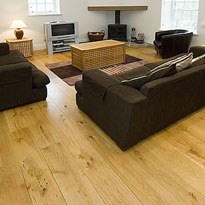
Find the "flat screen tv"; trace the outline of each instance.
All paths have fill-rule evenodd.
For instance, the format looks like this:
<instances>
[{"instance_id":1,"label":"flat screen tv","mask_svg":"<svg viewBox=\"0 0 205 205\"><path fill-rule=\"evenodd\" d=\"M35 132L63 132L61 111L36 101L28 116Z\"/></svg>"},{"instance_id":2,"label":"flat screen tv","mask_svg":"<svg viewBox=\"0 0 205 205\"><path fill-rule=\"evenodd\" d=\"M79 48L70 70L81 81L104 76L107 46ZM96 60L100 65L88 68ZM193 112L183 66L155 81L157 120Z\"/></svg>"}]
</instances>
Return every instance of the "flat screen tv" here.
<instances>
[{"instance_id":1,"label":"flat screen tv","mask_svg":"<svg viewBox=\"0 0 205 205\"><path fill-rule=\"evenodd\" d=\"M46 35L48 39L53 39L53 40L57 39L66 38L76 38L78 35L78 24L77 22L73 22L61 21L56 22L52 21L54 22L46 22L45 25L45 29Z\"/></svg>"}]
</instances>

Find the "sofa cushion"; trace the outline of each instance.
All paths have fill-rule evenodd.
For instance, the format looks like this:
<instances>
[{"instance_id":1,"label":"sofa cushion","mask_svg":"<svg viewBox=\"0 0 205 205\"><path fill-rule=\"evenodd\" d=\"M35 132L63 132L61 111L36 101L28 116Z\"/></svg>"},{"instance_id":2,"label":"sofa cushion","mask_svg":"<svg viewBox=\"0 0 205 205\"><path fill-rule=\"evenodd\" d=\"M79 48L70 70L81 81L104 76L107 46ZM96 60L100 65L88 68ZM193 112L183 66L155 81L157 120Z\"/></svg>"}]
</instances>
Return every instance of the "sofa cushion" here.
<instances>
[{"instance_id":1,"label":"sofa cushion","mask_svg":"<svg viewBox=\"0 0 205 205\"><path fill-rule=\"evenodd\" d=\"M6 55L1 55L0 58L0 66L3 65L15 64L17 63L28 62L27 60L19 51L15 50L16 51L10 51L10 53Z\"/></svg>"},{"instance_id":2,"label":"sofa cushion","mask_svg":"<svg viewBox=\"0 0 205 205\"><path fill-rule=\"evenodd\" d=\"M10 84L12 84L28 80L31 82L31 73L32 73L30 64L27 62L22 62L24 63L19 63L14 66L12 65L6 65L0 66L0 86Z\"/></svg>"},{"instance_id":3,"label":"sofa cushion","mask_svg":"<svg viewBox=\"0 0 205 205\"><path fill-rule=\"evenodd\" d=\"M136 76L132 78L126 80L122 80L121 83L125 85L127 85L133 87L137 89L140 89L143 85L147 83L158 79L163 77L167 77L176 73L177 72L176 69L175 64L169 64L171 65L158 66L157 69L154 69L150 71L145 75L144 74Z\"/></svg>"},{"instance_id":4,"label":"sofa cushion","mask_svg":"<svg viewBox=\"0 0 205 205\"><path fill-rule=\"evenodd\" d=\"M171 65L161 66L159 67L161 68L151 70L148 74L149 78L149 82L153 81L154 80L159 79L163 77L167 77L172 75L178 72L176 70L175 64L169 64Z\"/></svg>"},{"instance_id":5,"label":"sofa cushion","mask_svg":"<svg viewBox=\"0 0 205 205\"><path fill-rule=\"evenodd\" d=\"M133 75L133 73L132 69L129 74L128 76L127 73L125 73L119 77L129 77L127 78L121 79L121 83L130 86L140 89L143 85L154 80L164 77L166 77L170 76L187 68L191 62L193 57L192 53L188 54L180 54L167 60L162 61L154 63L150 63L136 69L135 73L137 73L137 74L138 75ZM137 69L139 70L138 73L137 72Z\"/></svg>"},{"instance_id":6,"label":"sofa cushion","mask_svg":"<svg viewBox=\"0 0 205 205\"><path fill-rule=\"evenodd\" d=\"M6 43L0 43L0 55L4 55L9 54L9 45Z\"/></svg>"},{"instance_id":7,"label":"sofa cushion","mask_svg":"<svg viewBox=\"0 0 205 205\"><path fill-rule=\"evenodd\" d=\"M151 70L157 67L158 66L162 65L163 64L171 61L179 58L180 57L187 55L188 54L182 53L184 54L180 54L175 56L161 61L149 63L145 64L145 66L151 69Z\"/></svg>"},{"instance_id":8,"label":"sofa cushion","mask_svg":"<svg viewBox=\"0 0 205 205\"><path fill-rule=\"evenodd\" d=\"M182 55L178 57L173 58L168 61L166 61L163 63L152 69L150 70L153 71L157 70L159 69L169 67L167 66L174 64L172 65L176 65L176 64L181 62L183 65L184 59L185 61L188 57L189 59L191 54L193 58L193 55L190 53L189 55L185 54L186 55Z\"/></svg>"},{"instance_id":9,"label":"sofa cushion","mask_svg":"<svg viewBox=\"0 0 205 205\"><path fill-rule=\"evenodd\" d=\"M188 68L192 61L193 57L193 53L191 53L189 54L185 57L181 59L180 59L178 63L176 63L176 68L177 72L180 72Z\"/></svg>"},{"instance_id":10,"label":"sofa cushion","mask_svg":"<svg viewBox=\"0 0 205 205\"><path fill-rule=\"evenodd\" d=\"M193 59L192 60L191 64L188 66L191 67L199 66L200 65L205 64L205 54L202 55L197 57Z\"/></svg>"},{"instance_id":11,"label":"sofa cushion","mask_svg":"<svg viewBox=\"0 0 205 205\"><path fill-rule=\"evenodd\" d=\"M136 68L135 68L123 73L116 75L115 74L116 79L117 77L120 81L133 78L133 76L135 76L146 75L150 70L151 69L145 66L141 66Z\"/></svg>"},{"instance_id":12,"label":"sofa cushion","mask_svg":"<svg viewBox=\"0 0 205 205\"><path fill-rule=\"evenodd\" d=\"M39 70L35 70L37 71L32 71L32 77L33 87L36 88L41 88L47 85L50 81L47 75L41 71Z\"/></svg>"},{"instance_id":13,"label":"sofa cushion","mask_svg":"<svg viewBox=\"0 0 205 205\"><path fill-rule=\"evenodd\" d=\"M132 78L126 80L122 80L121 83L125 85L127 85L133 87L137 89L139 89L145 84L148 82L149 82L150 76L146 75L140 75L136 76Z\"/></svg>"},{"instance_id":14,"label":"sofa cushion","mask_svg":"<svg viewBox=\"0 0 205 205\"><path fill-rule=\"evenodd\" d=\"M168 66L174 64L172 65L176 65L176 69L178 73L179 72L187 68L190 64L192 60L193 56L193 55L191 52L190 54L186 55L188 54L179 55L171 58L167 61L167 60L155 63L146 64L146 66L151 68L151 71L154 71L162 68L166 68ZM155 66L157 67L154 67Z\"/></svg>"}]
</instances>

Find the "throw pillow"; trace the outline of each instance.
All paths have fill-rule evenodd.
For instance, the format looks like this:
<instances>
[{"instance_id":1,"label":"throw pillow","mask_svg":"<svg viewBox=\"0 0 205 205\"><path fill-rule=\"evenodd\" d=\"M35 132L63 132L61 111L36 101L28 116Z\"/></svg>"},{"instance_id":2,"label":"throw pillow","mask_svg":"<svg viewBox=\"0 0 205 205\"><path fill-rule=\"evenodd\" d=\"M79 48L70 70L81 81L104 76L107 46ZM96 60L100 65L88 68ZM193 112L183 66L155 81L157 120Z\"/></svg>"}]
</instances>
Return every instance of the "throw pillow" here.
<instances>
[{"instance_id":1,"label":"throw pillow","mask_svg":"<svg viewBox=\"0 0 205 205\"><path fill-rule=\"evenodd\" d=\"M176 69L178 72L184 70L182 69L188 68L189 64L190 64L193 57L193 53L191 53L187 55L187 54L184 55L171 60L164 63L158 66L151 70L152 71L154 71L165 67L173 64L176 65Z\"/></svg>"},{"instance_id":2,"label":"throw pillow","mask_svg":"<svg viewBox=\"0 0 205 205\"><path fill-rule=\"evenodd\" d=\"M192 60L192 61L189 67L193 67L201 65L205 63L205 54L202 55L197 57L193 59Z\"/></svg>"},{"instance_id":3,"label":"throw pillow","mask_svg":"<svg viewBox=\"0 0 205 205\"><path fill-rule=\"evenodd\" d=\"M136 76L130 79L124 80L121 81L122 84L127 85L133 87L137 89L139 89L145 84L148 82L149 82L149 76L147 75L139 75L137 76Z\"/></svg>"},{"instance_id":4,"label":"throw pillow","mask_svg":"<svg viewBox=\"0 0 205 205\"><path fill-rule=\"evenodd\" d=\"M187 57L187 54L184 55L176 58L175 58L160 65L150 70L153 71L163 68L172 64L175 64Z\"/></svg>"},{"instance_id":5,"label":"throw pillow","mask_svg":"<svg viewBox=\"0 0 205 205\"><path fill-rule=\"evenodd\" d=\"M141 75L133 77L133 78L121 81L122 84L127 85L133 87L137 89L140 89L143 85L147 83L161 78L170 76L184 69L186 69L191 62L193 57L193 53L189 53L191 54L186 54L175 59L173 59L154 68L145 75Z\"/></svg>"},{"instance_id":6,"label":"throw pillow","mask_svg":"<svg viewBox=\"0 0 205 205\"><path fill-rule=\"evenodd\" d=\"M177 72L175 66L175 64L170 64L172 65L165 66L160 68L156 70L152 70L145 75L142 75L136 76L130 79L124 80L121 81L122 84L127 85L133 87L137 89L139 89L145 84L152 81L159 79L163 77L167 77L176 73Z\"/></svg>"},{"instance_id":7,"label":"throw pillow","mask_svg":"<svg viewBox=\"0 0 205 205\"><path fill-rule=\"evenodd\" d=\"M156 70L157 69L153 70L152 70L148 73L149 79L149 81L151 81L165 77L171 76L172 75L178 72L176 70L175 64L170 64L170 65L159 68Z\"/></svg>"},{"instance_id":8,"label":"throw pillow","mask_svg":"<svg viewBox=\"0 0 205 205\"><path fill-rule=\"evenodd\" d=\"M176 64L176 68L177 72L180 72L189 68L190 63L191 64L193 57L193 53L189 53L186 57L182 59L178 62Z\"/></svg>"},{"instance_id":9,"label":"throw pillow","mask_svg":"<svg viewBox=\"0 0 205 205\"><path fill-rule=\"evenodd\" d=\"M146 67L150 68L150 70L151 70L157 67L157 66L161 66L160 65L165 63L168 62L178 59L179 57L186 56L186 54L184 53L180 54L179 54L173 57L167 58L169 59L164 59L161 61L154 62L145 64Z\"/></svg>"}]
</instances>

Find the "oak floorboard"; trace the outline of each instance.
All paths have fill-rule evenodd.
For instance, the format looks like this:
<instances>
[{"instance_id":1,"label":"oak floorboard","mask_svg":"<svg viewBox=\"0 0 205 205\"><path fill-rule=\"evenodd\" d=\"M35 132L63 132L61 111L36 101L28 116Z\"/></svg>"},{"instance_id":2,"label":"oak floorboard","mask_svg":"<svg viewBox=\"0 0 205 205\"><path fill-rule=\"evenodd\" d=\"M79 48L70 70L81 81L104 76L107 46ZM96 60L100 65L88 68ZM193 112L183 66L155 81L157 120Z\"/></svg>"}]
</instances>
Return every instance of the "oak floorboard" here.
<instances>
[{"instance_id":1,"label":"oak floorboard","mask_svg":"<svg viewBox=\"0 0 205 205\"><path fill-rule=\"evenodd\" d=\"M196 112L193 114L191 119L187 117L188 118L184 119L183 123L179 122L176 123L174 127L169 127L171 128L167 130L167 136L166 141L175 146L180 152L192 161L198 166L201 166L202 170L203 169L205 168L205 140L204 136L205 118L205 112L201 110L201 112ZM174 134L177 130L180 134L180 138L176 137L175 136Z\"/></svg>"},{"instance_id":2,"label":"oak floorboard","mask_svg":"<svg viewBox=\"0 0 205 205\"><path fill-rule=\"evenodd\" d=\"M77 117L74 127L79 126L82 130L84 126L85 127L84 131L87 132L87 137L92 143L97 141L98 146L94 145L95 149L109 162L111 162L111 165L123 180L134 193L137 193L138 198L145 204L179 204L184 203L191 204L192 202L190 198L192 199L191 193L194 193L188 190L189 184L182 179L181 182L182 185L176 182L181 178L171 171L169 167L164 167L158 170L157 167L160 165L151 163L152 166L148 166L148 164L139 163L140 160L132 160L136 157L135 154L126 153L123 159L122 153L117 149L117 154L119 152L119 158L116 158L116 152L113 151L113 142L109 139L107 139L105 134L98 129L95 124L91 121L81 112L77 112L75 111L71 113L70 109L69 104L71 104L68 99L71 99L65 93L62 88L62 92L52 96L52 98L57 105L55 106L59 106L64 113L60 116L64 119L62 123L66 122L70 115L74 117L76 112L83 117L81 120ZM57 99L64 99L64 101L67 106L58 103ZM158 177L158 173L165 178L167 177L167 181L165 180L161 183L160 177ZM128 53L133 56L136 50L128 49ZM147 50L143 48L143 52L136 57L143 56L146 54L142 53ZM57 88L52 86L51 89L54 93ZM144 157L148 162L150 157L145 155ZM132 173L136 173L134 176L136 177L134 181L132 177ZM97 134L92 132L92 128L93 129L97 130ZM199 200L203 201L203 196L202 198L199 193ZM125 161L129 168L124 168ZM155 187L159 187L159 190L155 191ZM143 59L149 60L150 55L149 57ZM135 149L134 153L139 153ZM106 142L107 147L103 146ZM58 83L58 79L54 79ZM143 180L147 178L151 180ZM187 197L187 193L191 197ZM197 204L195 200L194 204ZM91 124L93 126L88 126ZM109 150L112 148L112 151ZM119 162L122 160L122 163ZM158 60L157 58L154 60Z\"/></svg>"},{"instance_id":3,"label":"oak floorboard","mask_svg":"<svg viewBox=\"0 0 205 205\"><path fill-rule=\"evenodd\" d=\"M166 166L168 170L170 170L174 173L173 175L177 180L174 182L181 186L182 184L182 187L178 193L183 193L182 196L181 194L184 204L205 204L205 184L200 182L205 176L204 169L184 154L181 154L181 150L179 150L174 147L165 139L164 138L164 132L167 134L165 130L162 134L161 132L157 137L154 136L151 140L152 146L150 147L146 142L143 146L143 150L146 149L150 151L150 155L154 157L156 161L160 161L161 167ZM153 150L151 149L153 146L159 148ZM180 133L179 135L176 137L180 137ZM171 153L170 150L174 150ZM184 194L182 191L185 190ZM183 136L181 139L183 140ZM175 188L174 191L176 190Z\"/></svg>"},{"instance_id":4,"label":"oak floorboard","mask_svg":"<svg viewBox=\"0 0 205 205\"><path fill-rule=\"evenodd\" d=\"M37 205L50 204L54 205L57 204L62 205L66 203L52 174L43 157L34 143L32 139L32 134L29 128L25 128L23 129L19 129L11 134L13 144L15 148L15 152L21 166L22 173L24 177L30 195L33 203Z\"/></svg>"},{"instance_id":5,"label":"oak floorboard","mask_svg":"<svg viewBox=\"0 0 205 205\"><path fill-rule=\"evenodd\" d=\"M8 127L6 123L6 119L4 115L4 112L0 112L0 204L3 205L14 205L12 204L21 205L28 205L32 204L32 202L28 192L27 187L24 180L16 155L15 151L14 151L12 143L10 139L10 133Z\"/></svg>"},{"instance_id":6,"label":"oak floorboard","mask_svg":"<svg viewBox=\"0 0 205 205\"><path fill-rule=\"evenodd\" d=\"M56 164L53 170L54 173L57 167L58 172L60 172L59 167L56 161L51 158L53 151L57 149L56 153L62 152L65 154L64 161L66 161L66 158L75 173L75 178L79 180L79 183L86 185L85 180L90 182L91 186L89 189L89 185L87 182L87 191L85 188L84 192L88 199L88 196L94 199L87 204L101 204L97 196L98 195L103 199L102 204L142 204L136 197L107 163L90 144L88 140L84 136L83 132L78 127L78 125L76 130L75 122L73 119L69 120L69 125L61 122L66 120L62 117L63 113L59 110L60 111L55 113L59 116L52 115L46 120L47 112L44 106L40 108L42 115L37 115L33 114L33 120L36 121L36 119L42 120L41 124L43 122L46 130L52 130L52 135L58 134L62 141L61 143L50 143L50 146L45 147L39 137L39 147L41 147L45 157L49 160L53 160L53 163L49 163L49 165ZM59 128L57 134L51 127L58 123ZM94 188L96 192L93 197L93 190L89 194L88 190L92 190ZM31 117L28 116L30 121L32 121ZM49 107L51 107L51 102L49 102ZM48 119L49 123L45 124ZM58 106L52 105L56 108Z\"/></svg>"},{"instance_id":7,"label":"oak floorboard","mask_svg":"<svg viewBox=\"0 0 205 205\"><path fill-rule=\"evenodd\" d=\"M31 105L32 111L28 111L28 109L25 109L24 114L24 119L30 123L33 127L32 132L30 136L35 142L38 146L44 156L51 171L57 183L60 184L60 188L66 200L67 204L94 204L98 203L99 204L104 204L102 200L98 195L95 190L91 185L89 186L90 183L86 176L80 173L78 167L75 166L76 162L71 164L71 158L69 157L70 153L66 154L64 150L65 148L62 142L61 137L62 134L60 130L56 131L55 129L59 126L55 127L37 110L39 110L38 106ZM35 113L38 111L37 116ZM52 116L48 117L52 119Z\"/></svg>"},{"instance_id":8,"label":"oak floorboard","mask_svg":"<svg viewBox=\"0 0 205 205\"><path fill-rule=\"evenodd\" d=\"M167 201L162 198L143 178L149 177L149 173L146 171L150 171L142 168L137 164L136 164L134 159L126 158L125 154L116 146L112 140L108 138L101 130L95 129L96 125L89 119L84 114L79 121L78 115L75 120L74 117L73 126L71 127L75 128L74 133L78 133L79 129L83 134L84 132L83 136L78 135L79 138L82 137L80 142L82 144L81 149L83 150L87 141L88 141L108 163L116 173L129 188L132 192L136 194L137 198L144 204L165 204ZM71 122L67 118L69 114L62 108L62 115L56 115L54 118L61 127L65 132L69 129L70 130L69 126ZM54 108L58 105L50 105L50 108L56 109ZM87 150L86 147L83 155L86 155ZM63 142L67 144L67 141ZM146 199L143 201L142 199ZM83 114L79 113L81 115Z\"/></svg>"},{"instance_id":9,"label":"oak floorboard","mask_svg":"<svg viewBox=\"0 0 205 205\"><path fill-rule=\"evenodd\" d=\"M107 161L112 163L112 167L116 167L115 171L120 173L120 179L121 177L125 183L129 184L129 188L135 193L138 193L138 196L143 203L148 204L160 203L163 204L168 204L172 202L176 204L180 204L182 200L189 202L189 198L186 198L188 191L186 191L187 183L183 183L185 188L177 183L179 176L172 177L174 174L168 168L158 169L158 165L156 162L156 165L152 163L152 158L149 156L143 156L146 160L142 160L142 157L138 156L140 160L136 160L137 156L132 154L133 158L132 160L127 156L126 158L120 151L120 157L116 159L116 154L112 156L110 149L110 145L107 150L105 146L101 147L94 146L103 157ZM93 137L97 134L95 132L91 132L92 128L92 122L86 119L81 119L80 125L77 117L74 122L72 122L76 124L73 127L79 126L81 130L87 138L98 140L98 139L103 139L99 144L103 145L104 141L103 136L99 136ZM68 120L70 113L67 112L62 105L61 109L65 111L60 115L59 114L52 118L59 119L61 123L55 122L61 125L65 124L62 129L65 129L65 133L69 128L70 120ZM132 178L129 177L135 172L135 176L140 176L135 179L135 183L132 185ZM54 105L50 104L49 107L53 110L53 114L56 107L61 105ZM164 182L160 181L161 177L168 178ZM160 189L158 192L154 191L156 186ZM174 189L174 193L172 193L173 184L175 185ZM126 170L123 165L123 164L126 164ZM143 178L148 179L144 182ZM147 193L144 191L146 186ZM125 159L123 161L120 163L121 159ZM135 149L134 153L138 153ZM144 197L146 200L142 201ZM179 191L175 192L178 188ZM127 178L123 176L128 176ZM147 195L145 198L145 193ZM73 117L75 118L75 114ZM106 157L106 153L108 153ZM144 162L149 161L146 163ZM141 199L140 194L142 197Z\"/></svg>"},{"instance_id":10,"label":"oak floorboard","mask_svg":"<svg viewBox=\"0 0 205 205\"><path fill-rule=\"evenodd\" d=\"M125 152L121 151L116 145L89 117L78 109L75 102L75 91L74 86L69 86L48 69L44 64L49 63L71 60L70 52L47 55L46 51L35 51L33 56L28 59L49 76L51 82L48 86L48 97L46 101L31 104L0 112L0 205L27 204L42 204L101 205L105 204L152 205L187 205L191 204L198 205L205 205L205 186L204 182L205 174L205 109L203 108L150 137ZM157 56L153 47L142 47L126 47L126 53L150 62L162 60ZM47 196L42 196L44 188L48 189ZM34 173L40 176L40 180L30 175Z\"/></svg>"},{"instance_id":11,"label":"oak floorboard","mask_svg":"<svg viewBox=\"0 0 205 205\"><path fill-rule=\"evenodd\" d=\"M74 120L75 119L70 119L70 123L61 128L63 117L63 115L58 108L49 98L46 103L39 103L40 111L38 111L38 106L34 104L31 104L22 109L15 108L15 117L24 118L23 122L28 122L32 127L32 133L33 139L41 150L45 157L57 183L61 185L61 190L67 202L73 204L130 204L142 204L136 197L124 184L118 176L107 164L93 148L85 141L83 135L77 127L72 125ZM16 124L15 120L9 125L14 129L12 125ZM92 186L88 186L90 182ZM68 186L68 184L72 184L72 186ZM58 131L55 130L58 126ZM63 158L63 164L61 161ZM81 125L78 121L77 123ZM54 125L55 129L53 129Z\"/></svg>"},{"instance_id":12,"label":"oak floorboard","mask_svg":"<svg viewBox=\"0 0 205 205\"><path fill-rule=\"evenodd\" d=\"M198 201L193 202L189 199L192 199L191 194L197 192L186 180L180 180L182 177L173 172L168 166L164 166L159 168L159 161L154 160L153 155L148 153L147 150L143 148L146 152L138 151L138 145L135 149L122 154L117 148L116 150L108 143L106 148L105 143L105 138L98 133L93 132L90 130L94 129L95 125L92 125L93 123L86 119L81 119L81 130L86 133L87 137L91 142L95 148L103 157L106 161L110 162L112 166L118 174L134 193L138 193L138 198L145 204L171 204L171 203L180 205L183 201L184 204L197 204ZM64 112L64 116L61 124L65 124L69 125L66 116L66 112ZM203 203L204 197L199 194L198 198ZM156 150L156 145L151 148ZM132 177L129 176L133 176L136 180L134 182ZM163 152L157 155L162 156ZM59 118L56 115L55 119ZM112 147L112 151L111 152L110 147ZM74 127L78 126L77 123ZM159 189L156 191L157 187ZM129 157L132 156L132 159ZM144 178L146 179L144 182ZM140 148L140 142L139 145Z\"/></svg>"}]
</instances>

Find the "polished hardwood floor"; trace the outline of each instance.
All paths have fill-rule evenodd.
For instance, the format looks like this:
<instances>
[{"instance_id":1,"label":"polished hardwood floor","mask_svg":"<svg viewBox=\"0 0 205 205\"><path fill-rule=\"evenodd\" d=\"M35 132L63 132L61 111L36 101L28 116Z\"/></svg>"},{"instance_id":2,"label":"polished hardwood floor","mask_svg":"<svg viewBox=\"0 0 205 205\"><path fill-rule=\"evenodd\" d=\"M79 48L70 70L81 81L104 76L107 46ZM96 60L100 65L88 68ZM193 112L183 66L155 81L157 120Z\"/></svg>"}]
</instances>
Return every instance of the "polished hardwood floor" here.
<instances>
[{"instance_id":1,"label":"polished hardwood floor","mask_svg":"<svg viewBox=\"0 0 205 205\"><path fill-rule=\"evenodd\" d=\"M51 82L48 86L48 97L46 101L27 105L0 112L0 205L28 205L32 204L41 205L47 204L52 205L68 204L73 205L144 205L200 205L205 204L205 109L200 110L141 142L126 152L122 152L108 136L92 121L82 112L78 109L75 103L75 92L74 87L69 86L46 68L45 63L64 61L71 58L70 52L51 55L47 55L45 51L37 51L29 60L50 76ZM127 53L151 62L161 60L156 54L153 47L127 47Z\"/></svg>"}]
</instances>

